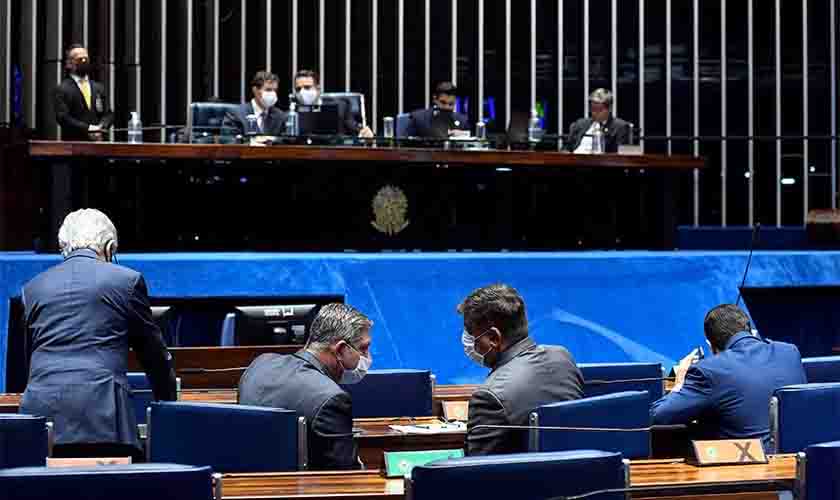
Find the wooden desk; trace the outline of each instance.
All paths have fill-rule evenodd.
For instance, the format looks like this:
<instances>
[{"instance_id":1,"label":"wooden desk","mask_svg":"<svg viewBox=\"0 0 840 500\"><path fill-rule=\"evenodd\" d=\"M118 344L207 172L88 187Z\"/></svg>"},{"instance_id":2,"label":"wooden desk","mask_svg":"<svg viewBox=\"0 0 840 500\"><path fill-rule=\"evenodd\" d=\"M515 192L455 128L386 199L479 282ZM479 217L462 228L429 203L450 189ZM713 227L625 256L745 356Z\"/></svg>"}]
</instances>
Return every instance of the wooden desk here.
<instances>
[{"instance_id":1,"label":"wooden desk","mask_svg":"<svg viewBox=\"0 0 840 500\"><path fill-rule=\"evenodd\" d=\"M665 499L679 499L697 498L705 500L777 500L779 491L793 489L796 475L796 464L794 455L781 455L772 458L769 464L739 466L697 467L682 462L666 461L631 461L630 476L633 499L644 500L652 498ZM404 499L404 482L400 479L386 479L377 471L355 472L317 472L261 474L227 474L223 476L223 498L262 499L358 499Z\"/></svg>"},{"instance_id":2,"label":"wooden desk","mask_svg":"<svg viewBox=\"0 0 840 500\"><path fill-rule=\"evenodd\" d=\"M379 469L384 468L384 462L383 451L406 451L448 449L459 449L465 447L466 432L454 432L435 434L405 434L391 429L389 425L402 425L432 423L440 422L436 417L419 417L414 419L402 418L354 419L354 428L359 429L363 432L356 436L360 458L368 469Z\"/></svg>"},{"instance_id":3,"label":"wooden desk","mask_svg":"<svg viewBox=\"0 0 840 500\"><path fill-rule=\"evenodd\" d=\"M44 228L58 225L66 210L59 205L72 199L71 206L97 206L118 219L134 221L121 226L120 241L133 251L211 250L320 251L403 249L542 250L597 248L672 249L680 191L679 175L704 167L704 159L677 155L578 155L554 151L476 150L354 146L285 146L255 147L235 145L31 141L28 151L36 172L55 185L71 179L90 188L82 192L52 193ZM374 228L372 202L385 186L396 186L407 204L404 230L387 235ZM475 207L487 205L486 192L495 194L489 209L476 212ZM43 241L54 241L54 232L41 234Z\"/></svg>"}]
</instances>

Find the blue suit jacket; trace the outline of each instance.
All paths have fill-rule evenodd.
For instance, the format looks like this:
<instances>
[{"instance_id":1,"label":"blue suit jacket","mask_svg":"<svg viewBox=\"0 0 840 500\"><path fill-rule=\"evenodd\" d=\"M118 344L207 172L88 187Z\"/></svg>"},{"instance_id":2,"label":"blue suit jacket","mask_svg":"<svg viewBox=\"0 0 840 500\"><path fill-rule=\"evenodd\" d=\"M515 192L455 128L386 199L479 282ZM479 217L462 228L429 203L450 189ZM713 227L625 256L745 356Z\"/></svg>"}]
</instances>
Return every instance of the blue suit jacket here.
<instances>
[{"instance_id":1,"label":"blue suit jacket","mask_svg":"<svg viewBox=\"0 0 840 500\"><path fill-rule=\"evenodd\" d=\"M766 341L742 331L731 338L724 351L701 360L689 368L682 389L665 396L651 405L652 424L682 424L698 420L707 438L760 438L766 441L769 436L769 403L773 393L778 387L807 382L798 349L789 343Z\"/></svg>"},{"instance_id":2,"label":"blue suit jacket","mask_svg":"<svg viewBox=\"0 0 840 500\"><path fill-rule=\"evenodd\" d=\"M54 419L56 444L85 443L118 443L138 445L136 421L126 376L129 346L133 349L148 374L156 399L174 400L176 396L174 372L159 330L152 320L145 282L140 274L127 268L97 260L94 251L80 250L73 253L62 263L36 276L23 288L24 320L30 345L31 358L28 384L21 403L21 413L46 416Z\"/></svg>"},{"instance_id":3,"label":"blue suit jacket","mask_svg":"<svg viewBox=\"0 0 840 500\"><path fill-rule=\"evenodd\" d=\"M433 128L434 108L428 108L415 111L411 113L406 133L407 137L435 137L435 132ZM449 128L453 130L470 130L467 116L457 112L453 112L451 116L451 125Z\"/></svg>"}]
</instances>

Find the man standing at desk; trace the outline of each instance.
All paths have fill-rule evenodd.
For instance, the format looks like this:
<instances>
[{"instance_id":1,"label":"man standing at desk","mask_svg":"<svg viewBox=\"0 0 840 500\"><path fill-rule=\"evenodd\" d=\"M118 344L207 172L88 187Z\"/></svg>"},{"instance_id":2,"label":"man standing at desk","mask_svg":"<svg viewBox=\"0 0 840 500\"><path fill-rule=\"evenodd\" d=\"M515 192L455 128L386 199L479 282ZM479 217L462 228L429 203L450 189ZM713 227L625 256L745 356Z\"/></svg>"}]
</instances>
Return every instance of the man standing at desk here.
<instances>
[{"instance_id":1,"label":"man standing at desk","mask_svg":"<svg viewBox=\"0 0 840 500\"><path fill-rule=\"evenodd\" d=\"M118 246L116 229L107 216L98 210L84 209L68 214L58 234L64 262L38 275L24 286L21 297L24 308L24 321L31 352L28 386L22 397L20 412L53 418L55 428L55 457L116 456L132 455L141 458L131 395L126 376L130 346L146 371L156 400L176 400L176 378L159 329L152 319L145 281L139 273L113 263Z\"/></svg>"},{"instance_id":2,"label":"man standing at desk","mask_svg":"<svg viewBox=\"0 0 840 500\"><path fill-rule=\"evenodd\" d=\"M299 70L293 78L294 97L299 114L318 110L322 106L320 81L318 73L310 70ZM370 128L357 123L344 102L339 100L336 104L338 116L335 133L339 135L357 135L363 138L372 138L374 135ZM309 132L304 130L303 134Z\"/></svg>"},{"instance_id":3,"label":"man standing at desk","mask_svg":"<svg viewBox=\"0 0 840 500\"><path fill-rule=\"evenodd\" d=\"M104 137L104 132L112 125L113 117L103 85L90 79L91 65L87 49L78 44L73 44L66 50L64 67L68 75L53 91L56 122L61 126L63 140L90 140L101 141Z\"/></svg>"},{"instance_id":4,"label":"man standing at desk","mask_svg":"<svg viewBox=\"0 0 840 500\"><path fill-rule=\"evenodd\" d=\"M457 307L463 318L462 342L465 354L479 365L491 368L491 372L483 384L474 392L470 401L466 445L468 455L480 455L521 452L527 451L524 431L512 429L481 427L486 426L528 426L528 416L537 406L562 401L580 399L583 394L583 378L570 353L563 347L537 345L528 335L528 325L524 301L514 288L503 284L495 284L475 290Z\"/></svg>"},{"instance_id":5,"label":"man standing at desk","mask_svg":"<svg viewBox=\"0 0 840 500\"><path fill-rule=\"evenodd\" d=\"M264 354L255 359L242 376L239 383L239 404L290 409L305 417L307 422L309 450L309 466L310 470L357 469L360 465L353 436L352 405L351 396L338 385L358 383L366 374L372 363L370 351L372 322L364 315L349 305L334 303L322 307L311 325L308 343L304 349L292 355Z\"/></svg>"},{"instance_id":6,"label":"man standing at desk","mask_svg":"<svg viewBox=\"0 0 840 500\"><path fill-rule=\"evenodd\" d=\"M249 132L248 127L248 116L255 116L257 130L253 131L259 135L274 136L282 135L285 131L286 113L274 106L278 100L278 76L268 71L258 71L251 80L251 88L253 97L250 102L241 104L239 108L235 114L227 113L223 121L223 128L234 130L238 135L245 135Z\"/></svg>"},{"instance_id":7,"label":"man standing at desk","mask_svg":"<svg viewBox=\"0 0 840 500\"><path fill-rule=\"evenodd\" d=\"M695 362L695 353L691 353L675 367L676 380L672 391L651 405L652 424L687 424L695 420L699 420L701 439L760 438L768 450L769 438L769 418L768 405L775 390L783 386L807 383L799 351L791 344L767 341L752 335L748 316L735 305L725 303L710 310L704 320L704 333L714 355Z\"/></svg>"},{"instance_id":8,"label":"man standing at desk","mask_svg":"<svg viewBox=\"0 0 840 500\"><path fill-rule=\"evenodd\" d=\"M569 139L567 145L568 150L577 154L587 154L593 151L592 134L598 129L602 131L604 142L604 152L612 153L617 152L619 144L627 144L630 133L630 127L629 123L612 115L611 110L613 99L612 93L606 89L600 88L592 92L589 97L590 111L591 116L587 118L581 118L572 124L569 131Z\"/></svg>"},{"instance_id":9,"label":"man standing at desk","mask_svg":"<svg viewBox=\"0 0 840 500\"><path fill-rule=\"evenodd\" d=\"M456 134L460 131L470 131L467 117L460 113L455 112L456 95L457 91L455 85L450 82L441 82L436 87L432 97L432 108L414 111L410 115L408 125L405 135L409 137L413 136L420 137L443 138Z\"/></svg>"}]
</instances>

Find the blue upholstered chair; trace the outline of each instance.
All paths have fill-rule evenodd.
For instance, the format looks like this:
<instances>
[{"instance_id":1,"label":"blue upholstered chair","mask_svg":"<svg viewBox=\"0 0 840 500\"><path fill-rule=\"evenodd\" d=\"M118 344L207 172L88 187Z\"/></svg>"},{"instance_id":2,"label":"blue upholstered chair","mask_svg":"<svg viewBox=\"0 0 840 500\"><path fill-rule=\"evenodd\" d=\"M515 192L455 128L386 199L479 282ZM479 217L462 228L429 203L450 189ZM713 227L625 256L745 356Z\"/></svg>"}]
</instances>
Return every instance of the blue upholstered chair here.
<instances>
[{"instance_id":1,"label":"blue upholstered chair","mask_svg":"<svg viewBox=\"0 0 840 500\"><path fill-rule=\"evenodd\" d=\"M409 128L411 121L411 115L408 113L402 113L397 115L395 122L395 136L398 138L403 138L408 137L409 133Z\"/></svg>"},{"instance_id":2,"label":"blue upholstered chair","mask_svg":"<svg viewBox=\"0 0 840 500\"><path fill-rule=\"evenodd\" d=\"M840 356L826 356L822 357L803 358L802 363L808 383L835 383L840 382Z\"/></svg>"},{"instance_id":3,"label":"blue upholstered chair","mask_svg":"<svg viewBox=\"0 0 840 500\"><path fill-rule=\"evenodd\" d=\"M558 496L571 496L599 490L627 488L629 482L627 468L619 453L587 450L578 450L567 452L510 454L481 457L470 457L438 461L415 467L406 485L408 492L407 497L412 500L439 500L443 498L455 498L493 500L542 500ZM624 492L598 495L597 500L617 500L626 498Z\"/></svg>"},{"instance_id":4,"label":"blue upholstered chair","mask_svg":"<svg viewBox=\"0 0 840 500\"><path fill-rule=\"evenodd\" d=\"M649 404L649 395L639 390L619 393L539 406L530 416L529 447L530 451L560 451L580 449L598 449L622 453L625 458L648 458L651 453L651 442ZM585 429L637 429L635 430L549 430L542 427L578 428Z\"/></svg>"},{"instance_id":5,"label":"blue upholstered chair","mask_svg":"<svg viewBox=\"0 0 840 500\"><path fill-rule=\"evenodd\" d=\"M360 383L342 387L352 396L353 417L361 418L432 416L433 412L433 401L432 397L434 382L433 375L428 370L398 369L390 370L371 370Z\"/></svg>"},{"instance_id":6,"label":"blue upholstered chair","mask_svg":"<svg viewBox=\"0 0 840 500\"><path fill-rule=\"evenodd\" d=\"M235 331L236 317L235 313L229 313L225 315L222 325L220 344L222 346L235 346Z\"/></svg>"},{"instance_id":7,"label":"blue upholstered chair","mask_svg":"<svg viewBox=\"0 0 840 500\"><path fill-rule=\"evenodd\" d=\"M658 363L627 362L629 363L583 363L578 366L584 378L584 397L590 397L626 391L648 391L651 403L662 397L664 385L662 365Z\"/></svg>"},{"instance_id":8,"label":"blue upholstered chair","mask_svg":"<svg viewBox=\"0 0 840 500\"><path fill-rule=\"evenodd\" d=\"M145 373L143 372L129 372L126 374L132 393L132 400L137 422L139 424L145 424L147 409L154 399L151 385ZM180 399L180 377L176 377L176 393Z\"/></svg>"},{"instance_id":9,"label":"blue upholstered chair","mask_svg":"<svg viewBox=\"0 0 840 500\"><path fill-rule=\"evenodd\" d=\"M288 410L240 405L169 402L155 402L149 407L147 453L149 462L167 462L211 466L214 471L226 473L241 472L269 472L302 470L306 468L307 451L305 419Z\"/></svg>"},{"instance_id":10,"label":"blue upholstered chair","mask_svg":"<svg viewBox=\"0 0 840 500\"><path fill-rule=\"evenodd\" d=\"M0 498L20 500L139 500L162 499L195 500L214 500L213 474L210 468L170 464L132 464L128 465L106 465L82 468L69 468L25 467L0 471Z\"/></svg>"},{"instance_id":11,"label":"blue upholstered chair","mask_svg":"<svg viewBox=\"0 0 840 500\"><path fill-rule=\"evenodd\" d=\"M812 445L806 448L805 452L804 497L800 496L798 500L835 500L840 499L840 458L840 440ZM802 458L800 453L800 463ZM799 476L799 480L804 479Z\"/></svg>"},{"instance_id":12,"label":"blue upholstered chair","mask_svg":"<svg viewBox=\"0 0 840 500\"><path fill-rule=\"evenodd\" d=\"M51 456L52 440L52 423L48 422L46 417L18 414L0 414L0 469L16 467L41 466L45 464L46 457Z\"/></svg>"},{"instance_id":13,"label":"blue upholstered chair","mask_svg":"<svg viewBox=\"0 0 840 500\"><path fill-rule=\"evenodd\" d=\"M353 116L355 121L363 126L367 126L365 109L364 94L353 92L326 92L321 94L322 104L329 104L339 100L343 101Z\"/></svg>"},{"instance_id":14,"label":"blue upholstered chair","mask_svg":"<svg viewBox=\"0 0 840 500\"><path fill-rule=\"evenodd\" d=\"M789 386L777 389L770 403L770 425L771 449L777 453L794 453L802 451L811 445L840 439L840 382L830 384L806 384Z\"/></svg>"}]
</instances>

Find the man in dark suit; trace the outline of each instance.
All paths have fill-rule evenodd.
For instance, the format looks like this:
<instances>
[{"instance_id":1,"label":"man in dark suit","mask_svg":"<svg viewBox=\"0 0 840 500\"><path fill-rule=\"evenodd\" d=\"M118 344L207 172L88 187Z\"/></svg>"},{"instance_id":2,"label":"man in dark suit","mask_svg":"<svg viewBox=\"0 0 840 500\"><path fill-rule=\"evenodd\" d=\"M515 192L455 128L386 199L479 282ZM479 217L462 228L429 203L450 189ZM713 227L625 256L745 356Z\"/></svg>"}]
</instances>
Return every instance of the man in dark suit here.
<instances>
[{"instance_id":1,"label":"man in dark suit","mask_svg":"<svg viewBox=\"0 0 840 500\"><path fill-rule=\"evenodd\" d=\"M313 470L342 469L358 469L360 465L353 436L352 405L351 396L338 385L357 383L363 378L372 363L370 351L372 322L356 309L344 304L329 304L321 308L311 326L309 342L304 349L292 355L264 354L255 359L242 376L239 385L239 403L294 410L307 420L309 455L309 468Z\"/></svg>"},{"instance_id":2,"label":"man in dark suit","mask_svg":"<svg viewBox=\"0 0 840 500\"><path fill-rule=\"evenodd\" d=\"M320 80L318 73L310 70L300 70L295 74L293 81L294 97L297 111L302 113L319 111L322 105ZM370 138L374 136L372 131L368 126L363 126L355 121L346 103L338 99L336 103L336 110L338 116L335 133L339 135L357 135L363 138ZM307 134L311 132L302 128L301 133Z\"/></svg>"},{"instance_id":3,"label":"man in dark suit","mask_svg":"<svg viewBox=\"0 0 840 500\"><path fill-rule=\"evenodd\" d=\"M783 386L807 382L798 349L791 344L767 341L752 335L747 315L735 305L725 304L713 308L706 316L704 322L705 335L714 355L698 361L694 359L695 353L690 354L675 367L676 381L673 390L651 406L652 424L686 424L695 420L699 421L698 437L710 439L745 438L761 438L766 448L769 443L769 420L768 405L775 390Z\"/></svg>"},{"instance_id":4,"label":"man in dark suit","mask_svg":"<svg viewBox=\"0 0 840 500\"><path fill-rule=\"evenodd\" d=\"M285 134L285 125L287 114L275 106L278 100L278 91L279 78L274 74L267 71L260 71L254 75L251 81L251 87L253 98L247 103L243 103L235 114L228 112L223 121L222 126L238 135L245 135L250 132L267 136L277 136ZM250 115L255 122L256 129L249 132L248 121Z\"/></svg>"},{"instance_id":5,"label":"man in dark suit","mask_svg":"<svg viewBox=\"0 0 840 500\"><path fill-rule=\"evenodd\" d=\"M444 138L465 131L468 135L470 130L467 117L460 113L455 112L455 107L457 91L455 86L450 82L441 82L436 87L432 97L432 107L411 112L405 136Z\"/></svg>"},{"instance_id":6,"label":"man in dark suit","mask_svg":"<svg viewBox=\"0 0 840 500\"><path fill-rule=\"evenodd\" d=\"M618 151L618 145L628 143L630 134L630 124L612 115L611 110L613 99L612 93L606 89L600 88L592 92L589 99L590 107L590 117L577 120L570 126L568 141L566 145L566 150L579 154L592 153L592 135L599 127L603 135L604 141L604 152L613 153Z\"/></svg>"},{"instance_id":7,"label":"man in dark suit","mask_svg":"<svg viewBox=\"0 0 840 500\"><path fill-rule=\"evenodd\" d=\"M137 434L137 424L126 375L129 348L133 349L149 378L157 400L176 400L176 382L169 355L158 328L152 319L145 281L140 273L112 263L117 249L116 229L109 219L99 210L85 209L68 214L58 234L59 244L66 261L34 277L23 289L24 320L31 356L28 384L22 398L20 413L48 416L53 419L55 427L55 456L141 456Z\"/></svg>"},{"instance_id":8,"label":"man in dark suit","mask_svg":"<svg viewBox=\"0 0 840 500\"><path fill-rule=\"evenodd\" d=\"M72 44L65 53L65 69L68 75L54 90L54 107L57 122L61 127L63 140L102 140L105 132L113 123L113 114L110 109L104 86L90 78L91 66L87 50L82 45Z\"/></svg>"},{"instance_id":9,"label":"man in dark suit","mask_svg":"<svg viewBox=\"0 0 840 500\"><path fill-rule=\"evenodd\" d=\"M515 289L502 283L476 289L459 305L458 310L464 317L462 343L466 355L478 364L491 368L491 372L483 384L474 392L470 401L466 445L468 455L478 455L526 452L525 432L520 430L491 428L481 426L528 426L528 415L539 405L582 398L583 392L583 378L570 353L563 347L537 345L528 335L528 325L524 301Z\"/></svg>"}]
</instances>

